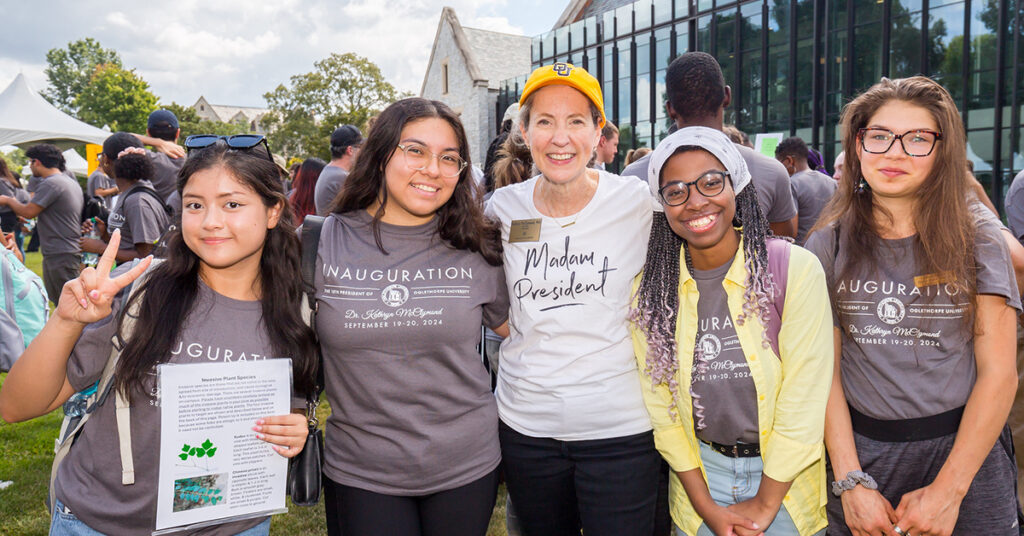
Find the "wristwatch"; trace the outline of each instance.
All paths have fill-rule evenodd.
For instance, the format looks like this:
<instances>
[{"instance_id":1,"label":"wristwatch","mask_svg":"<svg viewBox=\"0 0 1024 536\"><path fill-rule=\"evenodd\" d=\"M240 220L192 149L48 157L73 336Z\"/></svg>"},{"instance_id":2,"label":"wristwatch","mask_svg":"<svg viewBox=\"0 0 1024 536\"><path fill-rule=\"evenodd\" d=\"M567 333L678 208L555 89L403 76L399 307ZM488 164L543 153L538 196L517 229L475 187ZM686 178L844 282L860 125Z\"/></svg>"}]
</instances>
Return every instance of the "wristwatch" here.
<instances>
[{"instance_id":1,"label":"wristwatch","mask_svg":"<svg viewBox=\"0 0 1024 536\"><path fill-rule=\"evenodd\" d=\"M876 490L878 486L875 480L869 475L862 471L852 471L846 474L846 479L832 482L832 493L837 497L841 496L843 492L853 489L857 484L861 485L870 490Z\"/></svg>"}]
</instances>

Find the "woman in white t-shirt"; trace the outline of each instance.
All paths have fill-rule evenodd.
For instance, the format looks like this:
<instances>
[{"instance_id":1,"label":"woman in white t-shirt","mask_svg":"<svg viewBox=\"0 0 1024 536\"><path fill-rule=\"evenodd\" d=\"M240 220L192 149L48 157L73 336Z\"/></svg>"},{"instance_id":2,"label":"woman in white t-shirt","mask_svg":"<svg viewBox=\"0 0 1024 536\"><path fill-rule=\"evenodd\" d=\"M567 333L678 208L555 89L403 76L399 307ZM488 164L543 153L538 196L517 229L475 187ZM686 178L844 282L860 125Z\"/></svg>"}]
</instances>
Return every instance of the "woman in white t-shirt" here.
<instances>
[{"instance_id":1,"label":"woman in white t-shirt","mask_svg":"<svg viewBox=\"0 0 1024 536\"><path fill-rule=\"evenodd\" d=\"M652 218L653 201L643 182L587 168L605 121L599 84L588 72L571 64L559 63L535 70L526 83L520 103L520 127L540 176L494 191L487 212L501 222L506 279L510 297L510 336L502 343L497 385L501 446L508 488L525 534L536 535L592 535L651 535L654 526L660 458L654 447L651 425L643 402L627 322L631 283L643 266Z\"/></svg>"}]
</instances>

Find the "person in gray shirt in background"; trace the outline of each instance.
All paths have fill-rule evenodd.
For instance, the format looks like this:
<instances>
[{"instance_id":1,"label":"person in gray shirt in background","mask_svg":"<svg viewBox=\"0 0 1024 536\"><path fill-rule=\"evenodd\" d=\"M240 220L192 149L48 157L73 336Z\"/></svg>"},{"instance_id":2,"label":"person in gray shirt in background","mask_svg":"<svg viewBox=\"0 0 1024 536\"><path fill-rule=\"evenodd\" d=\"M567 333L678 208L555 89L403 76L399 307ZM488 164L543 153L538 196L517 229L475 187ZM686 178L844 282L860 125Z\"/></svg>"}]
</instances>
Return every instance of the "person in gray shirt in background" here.
<instances>
[{"instance_id":1,"label":"person in gray shirt in background","mask_svg":"<svg viewBox=\"0 0 1024 536\"><path fill-rule=\"evenodd\" d=\"M837 189L837 182L827 175L810 168L808 161L808 147L802 139L794 136L785 139L775 148L775 158L782 163L790 177L793 196L797 204L798 218L797 245L803 245L808 232L817 220L820 213Z\"/></svg>"},{"instance_id":2,"label":"person in gray shirt in background","mask_svg":"<svg viewBox=\"0 0 1024 536\"><path fill-rule=\"evenodd\" d=\"M98 167L87 179L86 192L86 196L90 198L95 197L99 197L103 205L108 209L112 208L112 199L118 193L118 189L114 180L102 171L102 167Z\"/></svg>"},{"instance_id":3,"label":"person in gray shirt in background","mask_svg":"<svg viewBox=\"0 0 1024 536\"><path fill-rule=\"evenodd\" d=\"M362 134L356 126L349 124L340 126L333 132L330 138L332 160L323 170L317 180L314 196L314 201L317 215L323 216L328 213L333 202L353 165L356 156L363 142Z\"/></svg>"},{"instance_id":4,"label":"person in gray shirt in background","mask_svg":"<svg viewBox=\"0 0 1024 536\"><path fill-rule=\"evenodd\" d=\"M155 169L153 186L162 199L170 205L173 201L172 194L176 194L176 189L178 174L185 162L185 150L177 142L180 132L178 120L174 113L165 109L160 109L151 113L148 118L146 135L135 134L139 141L157 150L147 152ZM179 207L176 212L181 212Z\"/></svg>"},{"instance_id":5,"label":"person in gray shirt in background","mask_svg":"<svg viewBox=\"0 0 1024 536\"><path fill-rule=\"evenodd\" d=\"M1004 210L1008 221L1008 225L1015 237L1020 241L1024 235L1024 171L1020 171L1014 178L1006 194L1004 205Z\"/></svg>"},{"instance_id":6,"label":"person in gray shirt in background","mask_svg":"<svg viewBox=\"0 0 1024 536\"><path fill-rule=\"evenodd\" d=\"M59 149L51 144L40 144L29 148L25 154L30 160L29 166L34 176L41 178L30 202L23 203L12 197L0 195L0 206L8 206L20 217L28 219L38 217L36 232L39 236L41 245L43 277L48 296L55 300L66 281L76 278L80 271L80 219L84 201L81 187L76 181L65 174L65 160Z\"/></svg>"},{"instance_id":7,"label":"person in gray shirt in background","mask_svg":"<svg viewBox=\"0 0 1024 536\"><path fill-rule=\"evenodd\" d=\"M677 127L702 126L724 131L724 111L731 103L731 89L725 82L720 66L714 57L704 52L687 52L673 60L666 73L666 110L669 117L673 118ZM768 220L772 231L779 236L795 237L797 233L797 212L790 186L789 176L778 162L743 145L736 144L751 173L762 211ZM649 155L626 167L622 172L621 176L634 176L647 181Z\"/></svg>"}]
</instances>

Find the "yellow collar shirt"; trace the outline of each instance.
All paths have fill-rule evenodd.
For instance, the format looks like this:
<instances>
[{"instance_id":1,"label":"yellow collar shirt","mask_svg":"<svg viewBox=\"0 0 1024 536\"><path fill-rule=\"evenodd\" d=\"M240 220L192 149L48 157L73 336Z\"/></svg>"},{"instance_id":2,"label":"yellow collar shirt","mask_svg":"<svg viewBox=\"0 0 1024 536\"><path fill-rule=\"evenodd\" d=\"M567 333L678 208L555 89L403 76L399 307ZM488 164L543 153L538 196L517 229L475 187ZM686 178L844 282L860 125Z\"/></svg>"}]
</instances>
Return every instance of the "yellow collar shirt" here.
<instances>
[{"instance_id":1,"label":"yellow collar shirt","mask_svg":"<svg viewBox=\"0 0 1024 536\"><path fill-rule=\"evenodd\" d=\"M751 373L757 395L758 419L763 473L774 480L793 483L783 503L802 536L813 534L826 526L825 506L827 497L823 436L826 405L832 381L834 357L832 316L823 269L815 256L801 247L792 246L789 263L787 289L778 339L781 359L762 343L762 323L751 317L741 325L736 319L743 309L747 275L742 243L722 283L726 293L729 312ZM669 414L671 395L667 385L654 386L646 371L647 345L645 336L635 325L631 326L634 349L639 366L644 400L652 421L656 446L671 467L670 507L674 523L689 536L694 536L702 523L675 473L699 468L704 473L694 428L692 400L689 393L698 323L697 310L699 295L696 282L687 269L681 248L680 256L679 309L675 333L679 363L677 377L679 398L674 419ZM641 275L634 281L634 291L639 282Z\"/></svg>"}]
</instances>

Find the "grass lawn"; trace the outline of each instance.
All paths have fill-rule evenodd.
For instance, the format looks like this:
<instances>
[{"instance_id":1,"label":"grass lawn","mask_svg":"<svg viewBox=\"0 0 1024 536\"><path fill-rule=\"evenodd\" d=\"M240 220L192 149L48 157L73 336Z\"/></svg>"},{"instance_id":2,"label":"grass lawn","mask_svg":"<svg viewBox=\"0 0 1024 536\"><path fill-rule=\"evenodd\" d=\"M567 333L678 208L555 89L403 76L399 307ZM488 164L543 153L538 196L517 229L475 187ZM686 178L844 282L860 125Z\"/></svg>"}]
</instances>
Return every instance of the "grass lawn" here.
<instances>
[{"instance_id":1,"label":"grass lawn","mask_svg":"<svg viewBox=\"0 0 1024 536\"><path fill-rule=\"evenodd\" d=\"M7 424L0 420L0 482L13 481L11 485L0 491L0 535L21 536L46 536L50 519L45 507L54 442L64 415L60 409L50 414L25 423ZM315 507L295 507L288 502L289 514L274 516L270 534L277 535L326 535L323 502ZM505 536L505 493L502 485L487 536ZM41 255L36 252L26 254L26 266L41 275ZM318 410L320 421L324 422L331 411L325 400ZM1 386L7 374L0 374Z\"/></svg>"}]
</instances>

